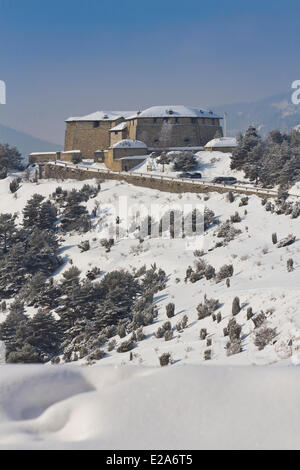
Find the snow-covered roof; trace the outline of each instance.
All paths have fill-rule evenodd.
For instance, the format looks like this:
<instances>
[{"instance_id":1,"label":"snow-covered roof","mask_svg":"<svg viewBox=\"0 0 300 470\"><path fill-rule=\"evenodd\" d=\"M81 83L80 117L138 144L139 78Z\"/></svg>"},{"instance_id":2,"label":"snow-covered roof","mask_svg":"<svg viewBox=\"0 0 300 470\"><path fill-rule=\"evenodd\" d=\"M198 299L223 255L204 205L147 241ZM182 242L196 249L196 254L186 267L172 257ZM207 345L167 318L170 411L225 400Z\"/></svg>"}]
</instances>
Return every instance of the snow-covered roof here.
<instances>
[{"instance_id":1,"label":"snow-covered roof","mask_svg":"<svg viewBox=\"0 0 300 470\"><path fill-rule=\"evenodd\" d=\"M112 121L116 120L120 118L124 118L128 117L136 112L137 111L98 111L91 114L85 116L79 117L71 117L67 119L66 118L66 122L79 121Z\"/></svg>"},{"instance_id":2,"label":"snow-covered roof","mask_svg":"<svg viewBox=\"0 0 300 470\"><path fill-rule=\"evenodd\" d=\"M68 151L63 151L62 153L68 154L81 153L81 150L72 150Z\"/></svg>"},{"instance_id":3,"label":"snow-covered roof","mask_svg":"<svg viewBox=\"0 0 300 470\"><path fill-rule=\"evenodd\" d=\"M127 128L127 124L126 122L122 122L116 126L111 128L109 131L110 132L115 131L119 131L123 130Z\"/></svg>"},{"instance_id":4,"label":"snow-covered roof","mask_svg":"<svg viewBox=\"0 0 300 470\"><path fill-rule=\"evenodd\" d=\"M113 145L113 148L147 148L147 146L144 142L137 140L128 139L124 139L118 142Z\"/></svg>"},{"instance_id":5,"label":"snow-covered roof","mask_svg":"<svg viewBox=\"0 0 300 470\"><path fill-rule=\"evenodd\" d=\"M28 154L31 156L42 155L46 155L55 154L58 152L35 152Z\"/></svg>"},{"instance_id":6,"label":"snow-covered roof","mask_svg":"<svg viewBox=\"0 0 300 470\"><path fill-rule=\"evenodd\" d=\"M216 147L235 147L237 146L237 142L236 138L230 137L223 137L221 138L216 138L208 142L205 146L205 148Z\"/></svg>"},{"instance_id":7,"label":"snow-covered roof","mask_svg":"<svg viewBox=\"0 0 300 470\"><path fill-rule=\"evenodd\" d=\"M128 119L143 118L151 117L149 118L170 117L190 117L203 118L207 117L214 118L222 118L211 111L202 109L200 108L184 106L185 105L166 105L164 106L154 106L126 118Z\"/></svg>"}]
</instances>

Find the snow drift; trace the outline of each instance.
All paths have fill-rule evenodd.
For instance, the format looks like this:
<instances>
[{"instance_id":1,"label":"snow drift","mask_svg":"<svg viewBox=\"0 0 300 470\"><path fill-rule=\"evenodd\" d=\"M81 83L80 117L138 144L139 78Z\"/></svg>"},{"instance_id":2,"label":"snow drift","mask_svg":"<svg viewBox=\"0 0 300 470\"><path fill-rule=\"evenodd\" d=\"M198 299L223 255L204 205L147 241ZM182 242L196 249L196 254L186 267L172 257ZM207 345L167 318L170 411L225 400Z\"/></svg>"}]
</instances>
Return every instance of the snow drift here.
<instances>
[{"instance_id":1,"label":"snow drift","mask_svg":"<svg viewBox=\"0 0 300 470\"><path fill-rule=\"evenodd\" d=\"M122 367L14 366L1 366L0 401L0 449L70 449L264 449L299 449L300 421L300 409L299 405L300 385L297 367L240 367L170 366L159 369L126 366Z\"/></svg>"}]
</instances>

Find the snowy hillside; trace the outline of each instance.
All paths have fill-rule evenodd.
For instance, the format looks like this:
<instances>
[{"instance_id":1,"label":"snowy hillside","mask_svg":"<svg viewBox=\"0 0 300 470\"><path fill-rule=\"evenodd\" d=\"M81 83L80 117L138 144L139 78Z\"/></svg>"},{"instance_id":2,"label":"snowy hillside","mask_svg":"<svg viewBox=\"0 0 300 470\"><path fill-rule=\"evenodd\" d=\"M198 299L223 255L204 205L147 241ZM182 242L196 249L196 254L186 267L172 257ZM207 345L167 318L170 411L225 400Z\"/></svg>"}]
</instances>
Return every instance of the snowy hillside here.
<instances>
[{"instance_id":1,"label":"snowy hillside","mask_svg":"<svg viewBox=\"0 0 300 470\"><path fill-rule=\"evenodd\" d=\"M207 339L212 339L212 363L241 364L270 364L295 354L300 346L298 305L299 299L299 251L298 240L291 246L280 248L272 244L272 233L277 231L278 241L291 233L299 235L300 219L267 212L257 196L250 197L247 206L239 207L242 198L238 195L232 203L228 202L226 194L210 193L208 198L202 195L188 194L168 194L149 189L137 188L126 183L112 181L103 183L97 197L89 200L86 205L90 213L99 203L98 215L93 221L92 231L83 234L73 233L65 234L61 239L64 264L53 278L61 279L63 272L70 268L70 262L80 269L82 279L88 271L97 266L101 271L100 278L114 269L138 269L145 265L149 267L154 263L165 271L168 279L166 288L153 298L158 308L158 317L154 323L144 328L146 339L138 343L133 352L133 363L154 366L159 364L158 357L165 352L170 352L175 363L203 363L206 341L200 341L199 336L200 329L207 329ZM146 238L142 244L133 236L118 240L108 254L99 241L108 236L115 219L114 210L123 196L131 209L140 212L154 201L166 207L174 203L204 205L215 213L218 223L208 229L204 237L194 240L190 247L186 239L178 238L170 239L168 233L161 238ZM8 181L4 179L1 183L1 212L18 212L21 220L23 206L35 192L48 197L55 189L59 182L42 180L37 184L23 182L16 198L8 192ZM189 266L195 269L195 263L201 258L218 272L224 264L233 264L234 273L228 289L224 280L218 283L214 280L202 279L194 283L184 280ZM237 295L240 299L241 311L235 317L238 324L242 325L242 353L227 357L225 349L228 338L222 333L231 317L232 302ZM266 314L266 325L276 329L277 334L273 341L261 351L253 343L255 331L254 323L247 319L247 307L252 307L253 314L259 314L262 309ZM233 225L242 232L224 246L214 248L219 239L216 235L219 227L236 212L240 213L241 221ZM205 293L208 298L218 299L220 306L215 313L221 313L222 319L219 324L210 316L198 321L197 306L203 302ZM175 316L170 320L175 333L171 342L153 335L167 319L165 309L169 302L175 303ZM105 364L124 364L129 362L129 353L120 354L115 351L108 352L101 362ZM81 188L84 182L67 181L58 184L64 189ZM178 333L175 327L184 315L188 315L188 327ZM88 251L81 252L77 244L88 239L91 247ZM294 269L291 273L287 271L287 261L291 257L294 261ZM194 250L203 250L204 254L200 258L194 255ZM32 316L35 311L31 306L27 312ZM5 319L6 314L2 313L0 318ZM118 335L115 342L120 343Z\"/></svg>"},{"instance_id":2,"label":"snowy hillside","mask_svg":"<svg viewBox=\"0 0 300 470\"><path fill-rule=\"evenodd\" d=\"M60 282L65 272L72 266L79 267L81 280L96 267L100 271L94 283L104 278L106 273L123 268L132 272L155 264L166 272L166 286L153 296L158 315L152 324L143 327L143 336L135 340L131 351L117 352L122 343L132 340L132 331L126 332L124 338L115 333L102 347L103 359L88 361L86 356L65 365L23 366L1 365L0 404L1 427L0 434L0 448L267 448L298 448L298 383L294 366L300 364L299 281L300 258L299 238L300 218L276 214L276 210L266 210L260 198L253 196L246 200L236 194L230 203L227 194L171 194L114 181L105 181L96 196L83 203L90 215L94 210L90 230L85 233L70 232L58 235L63 264L54 274L54 282ZM166 208L173 204L186 204L214 211L215 219L201 238L170 238L169 232L158 238L145 237L140 242L137 228L143 221L143 211L154 203ZM97 185L95 180L81 182L71 181L41 180L37 183L23 181L19 190L12 195L8 189L11 177L0 181L0 213L18 213L18 223L22 223L22 212L28 200L36 193L48 198L59 185L63 190L80 189L86 184ZM126 200L129 210L130 237L118 236L108 252L100 241L112 236L118 205ZM200 154L199 165L206 175L226 174L227 155L208 155L214 160L204 163L206 153ZM233 271L218 282L218 277L195 279L186 279L190 267L197 276L201 263L214 268L217 276L224 265L232 265ZM218 235L223 225L232 215L235 220L231 225L236 231L233 237L223 238ZM294 244L280 248L272 242L272 236L276 231L278 242L290 234L297 236ZM215 310L201 317L206 299L218 300ZM39 309L33 305L25 306L26 314L32 319ZM166 314L166 305L175 303L175 314L169 319ZM160 368L160 358L165 354L169 355L169 366ZM239 298L239 309L232 314L233 299ZM88 241L89 249L83 252L78 245ZM169 336L159 334L168 322ZM8 315L8 310L0 313L0 321L4 322ZM238 343L230 337L233 330L238 332ZM287 270L287 263L292 258L293 269ZM14 298L6 298L7 310ZM61 354L60 363L66 362ZM237 211L241 220L234 216Z\"/></svg>"}]
</instances>

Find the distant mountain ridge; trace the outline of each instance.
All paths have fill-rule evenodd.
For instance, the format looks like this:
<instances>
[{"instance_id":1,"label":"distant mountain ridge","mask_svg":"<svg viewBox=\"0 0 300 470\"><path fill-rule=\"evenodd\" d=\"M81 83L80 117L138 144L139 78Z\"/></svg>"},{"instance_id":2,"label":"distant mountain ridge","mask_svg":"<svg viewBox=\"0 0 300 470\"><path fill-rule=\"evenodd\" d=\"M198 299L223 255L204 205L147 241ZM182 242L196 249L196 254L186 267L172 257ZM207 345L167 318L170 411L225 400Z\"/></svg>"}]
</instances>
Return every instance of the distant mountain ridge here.
<instances>
[{"instance_id":1,"label":"distant mountain ridge","mask_svg":"<svg viewBox=\"0 0 300 470\"><path fill-rule=\"evenodd\" d=\"M58 144L51 143L33 136L6 126L0 124L0 143L7 143L11 146L16 146L22 155L25 160L27 160L27 156L32 152L58 151L63 150L62 146Z\"/></svg>"},{"instance_id":2,"label":"distant mountain ridge","mask_svg":"<svg viewBox=\"0 0 300 470\"><path fill-rule=\"evenodd\" d=\"M227 115L227 136L236 136L240 131L244 132L250 124L255 125L261 135L265 135L272 130L278 128L284 131L288 131L292 129L296 126L300 126L300 105L295 105L291 103L291 93L283 93L253 102L243 102L217 106L213 107L214 112L222 116L226 111ZM58 144L51 143L28 134L0 124L0 143L7 143L12 146L16 146L22 154L24 159L32 152L58 151L63 150L63 146Z\"/></svg>"},{"instance_id":3,"label":"distant mountain ridge","mask_svg":"<svg viewBox=\"0 0 300 470\"><path fill-rule=\"evenodd\" d=\"M262 136L272 130L278 128L284 131L288 131L300 124L300 105L295 105L291 103L291 93L282 93L254 102L246 102L236 103L213 107L214 111L223 116L223 112L227 112L227 135L234 136L240 131L244 132L250 124L255 125Z\"/></svg>"}]
</instances>

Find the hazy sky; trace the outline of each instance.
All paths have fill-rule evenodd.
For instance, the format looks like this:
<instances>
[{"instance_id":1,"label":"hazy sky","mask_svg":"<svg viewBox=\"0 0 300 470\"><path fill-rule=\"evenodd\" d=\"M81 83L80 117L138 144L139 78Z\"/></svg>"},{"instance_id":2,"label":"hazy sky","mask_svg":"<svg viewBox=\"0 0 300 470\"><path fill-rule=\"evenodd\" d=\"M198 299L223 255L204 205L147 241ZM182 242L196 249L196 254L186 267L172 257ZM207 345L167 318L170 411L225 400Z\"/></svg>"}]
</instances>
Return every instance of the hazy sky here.
<instances>
[{"instance_id":1,"label":"hazy sky","mask_svg":"<svg viewBox=\"0 0 300 470\"><path fill-rule=\"evenodd\" d=\"M299 61L300 33L300 0L254 0L247 2L232 0L107 0L0 0L0 79L7 83L7 105L0 105L0 123L57 143L63 142L65 117L87 114L100 109L138 109L158 104L185 104L206 107L239 101L255 100L288 90L293 80L300 79Z\"/></svg>"}]
</instances>

